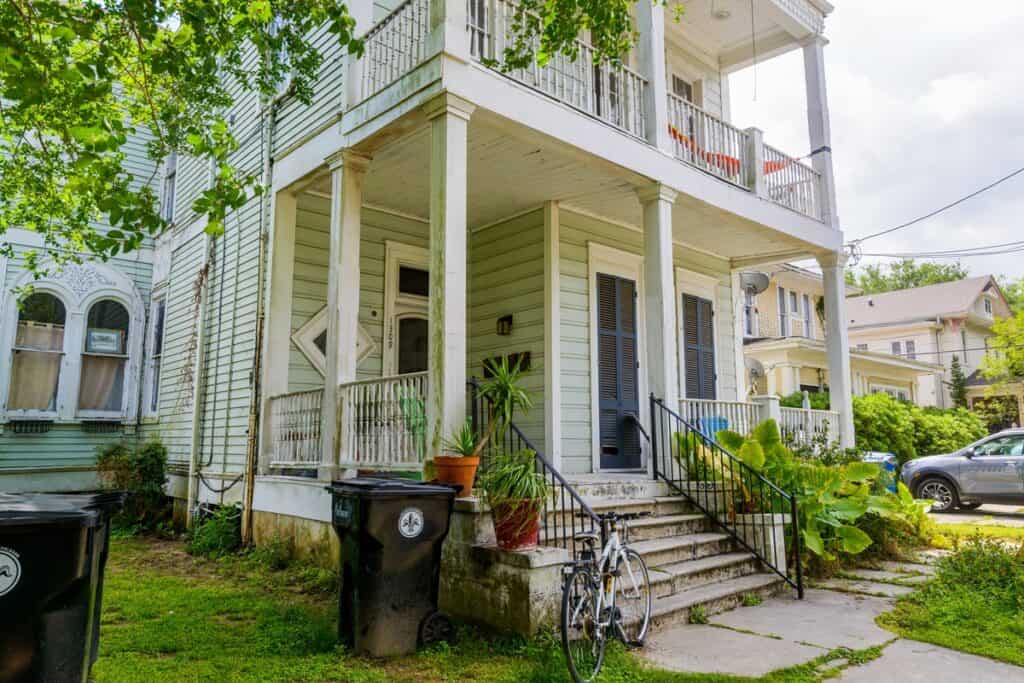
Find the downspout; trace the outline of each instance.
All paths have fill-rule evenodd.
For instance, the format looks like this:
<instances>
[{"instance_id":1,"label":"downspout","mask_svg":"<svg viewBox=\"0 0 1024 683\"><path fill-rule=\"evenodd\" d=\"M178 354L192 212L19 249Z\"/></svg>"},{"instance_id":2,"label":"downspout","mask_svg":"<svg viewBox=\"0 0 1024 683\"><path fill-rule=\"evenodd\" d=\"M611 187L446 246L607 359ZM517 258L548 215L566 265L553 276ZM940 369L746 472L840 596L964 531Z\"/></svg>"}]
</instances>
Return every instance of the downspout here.
<instances>
[{"instance_id":1,"label":"downspout","mask_svg":"<svg viewBox=\"0 0 1024 683\"><path fill-rule=\"evenodd\" d=\"M262 403L261 384L265 315L266 262L267 258L269 213L271 205L273 173L273 160L272 156L276 107L291 92L290 88L271 99L265 107L263 130L266 134L260 136L263 147L263 183L265 190L261 200L256 323L256 333L253 364L250 382L250 405L247 427L247 443L242 518L242 541L247 545L253 542L253 508L254 488L259 448L260 407Z\"/></svg>"},{"instance_id":2,"label":"downspout","mask_svg":"<svg viewBox=\"0 0 1024 683\"><path fill-rule=\"evenodd\" d=\"M209 235L204 233L205 251L205 259L197 277L200 286L198 294L199 298L196 325L196 363L193 371L192 420L191 446L190 451L186 516L186 527L190 529L193 527L194 508L198 498L198 467L202 412L203 388L203 374L205 358L205 325L209 270L213 246L213 242Z\"/></svg>"}]
</instances>

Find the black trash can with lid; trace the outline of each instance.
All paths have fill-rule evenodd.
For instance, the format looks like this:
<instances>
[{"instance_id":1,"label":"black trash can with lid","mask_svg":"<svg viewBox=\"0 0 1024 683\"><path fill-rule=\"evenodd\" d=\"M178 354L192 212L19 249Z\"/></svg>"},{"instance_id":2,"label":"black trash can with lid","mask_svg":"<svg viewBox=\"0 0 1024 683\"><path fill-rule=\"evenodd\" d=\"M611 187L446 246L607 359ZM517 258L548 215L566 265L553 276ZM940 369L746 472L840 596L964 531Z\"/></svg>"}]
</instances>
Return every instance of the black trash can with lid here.
<instances>
[{"instance_id":1,"label":"black trash can with lid","mask_svg":"<svg viewBox=\"0 0 1024 683\"><path fill-rule=\"evenodd\" d=\"M122 507L124 498L120 492L76 495L0 494L0 658L0 682L78 682L86 680L90 669L97 656L104 570L108 552L110 516Z\"/></svg>"},{"instance_id":2,"label":"black trash can with lid","mask_svg":"<svg viewBox=\"0 0 1024 683\"><path fill-rule=\"evenodd\" d=\"M341 587L339 601L339 638L358 652L380 657L412 653L419 643L451 638L452 624L437 608L442 545L447 533L456 490L449 486L390 478L362 477L334 482L329 488L333 494L332 520L341 544Z\"/></svg>"}]
</instances>

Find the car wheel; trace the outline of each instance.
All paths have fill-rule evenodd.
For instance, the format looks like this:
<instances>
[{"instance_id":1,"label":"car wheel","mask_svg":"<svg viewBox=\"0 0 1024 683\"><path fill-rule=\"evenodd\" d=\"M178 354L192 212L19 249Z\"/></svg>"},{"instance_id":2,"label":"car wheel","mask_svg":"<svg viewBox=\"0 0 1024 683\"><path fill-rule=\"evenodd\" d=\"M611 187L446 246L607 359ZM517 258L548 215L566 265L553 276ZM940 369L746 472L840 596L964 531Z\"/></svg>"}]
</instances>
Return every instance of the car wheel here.
<instances>
[{"instance_id":1,"label":"car wheel","mask_svg":"<svg viewBox=\"0 0 1024 683\"><path fill-rule=\"evenodd\" d=\"M962 510L966 510L969 511L974 510L980 507L983 504L979 502L969 502L971 503L960 502L958 507Z\"/></svg>"},{"instance_id":2,"label":"car wheel","mask_svg":"<svg viewBox=\"0 0 1024 683\"><path fill-rule=\"evenodd\" d=\"M922 481L918 486L916 492L916 498L932 500L933 504L931 508L931 512L949 512L958 505L958 498L955 489L949 481L940 477L930 477Z\"/></svg>"}]
</instances>

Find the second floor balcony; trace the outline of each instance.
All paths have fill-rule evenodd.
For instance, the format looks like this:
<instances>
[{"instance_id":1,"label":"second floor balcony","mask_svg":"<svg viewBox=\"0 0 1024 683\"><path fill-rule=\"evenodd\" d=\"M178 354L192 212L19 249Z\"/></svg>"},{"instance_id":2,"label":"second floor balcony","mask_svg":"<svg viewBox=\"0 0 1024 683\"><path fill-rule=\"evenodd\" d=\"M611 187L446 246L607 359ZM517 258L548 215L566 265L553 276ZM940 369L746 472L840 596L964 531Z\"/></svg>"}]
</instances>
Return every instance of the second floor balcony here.
<instances>
[{"instance_id":1,"label":"second floor balcony","mask_svg":"<svg viewBox=\"0 0 1024 683\"><path fill-rule=\"evenodd\" d=\"M748 2L696 0L688 3L683 21L673 22L670 9L655 5L655 12L663 12L663 45L642 49L643 41L652 39L640 25L640 45L619 64L595 60L595 51L582 34L577 40L577 58L556 54L542 66L535 61L528 69L502 70L501 59L514 39L516 6L511 0L465 0L428 0L407 0L370 29L363 58L358 63L349 103L361 102L384 90L448 44L438 46L438 35L451 42L452 19L446 18L438 31L438 3L446 3L445 12L466 13L459 23L465 27L469 61L492 67L513 81L603 123L642 144L653 145L686 164L724 182L817 221L829 223L827 182L819 168L767 144L760 129L740 129L727 121L727 74L756 60L769 58L820 36L829 6L819 0L764 0L757 3L754 16ZM660 78L650 78L651 66L638 53L661 52L665 61L653 70Z\"/></svg>"}]
</instances>

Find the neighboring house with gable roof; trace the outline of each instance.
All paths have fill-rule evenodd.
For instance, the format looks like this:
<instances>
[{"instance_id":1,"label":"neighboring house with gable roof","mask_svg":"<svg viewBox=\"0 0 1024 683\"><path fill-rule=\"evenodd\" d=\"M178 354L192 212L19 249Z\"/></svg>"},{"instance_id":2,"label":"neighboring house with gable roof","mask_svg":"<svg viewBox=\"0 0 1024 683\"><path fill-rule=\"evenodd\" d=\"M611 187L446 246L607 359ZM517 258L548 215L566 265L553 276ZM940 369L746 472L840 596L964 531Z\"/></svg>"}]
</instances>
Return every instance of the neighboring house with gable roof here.
<instances>
[{"instance_id":1,"label":"neighboring house with gable roof","mask_svg":"<svg viewBox=\"0 0 1024 683\"><path fill-rule=\"evenodd\" d=\"M864 351L884 352L915 360L923 360L938 364L943 369L919 380L918 395L920 404L942 407L952 407L949 383L951 379L950 367L954 356L959 358L966 377L977 371L987 350L995 319L1010 316L1010 307L992 275L985 275L951 282L878 294L857 296L847 300L848 330L851 352Z\"/></svg>"}]
</instances>

